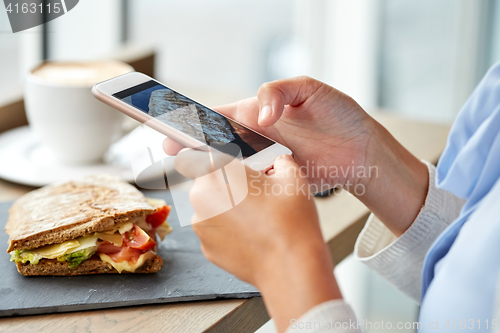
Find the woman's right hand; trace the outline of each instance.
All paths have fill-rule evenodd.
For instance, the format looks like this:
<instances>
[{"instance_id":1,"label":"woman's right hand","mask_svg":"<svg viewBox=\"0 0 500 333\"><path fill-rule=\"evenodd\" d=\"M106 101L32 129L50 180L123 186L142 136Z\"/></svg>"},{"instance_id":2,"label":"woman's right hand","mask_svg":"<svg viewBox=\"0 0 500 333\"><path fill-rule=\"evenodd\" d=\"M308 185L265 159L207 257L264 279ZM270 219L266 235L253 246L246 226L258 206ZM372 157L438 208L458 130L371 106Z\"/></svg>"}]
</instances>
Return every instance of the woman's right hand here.
<instances>
[{"instance_id":1,"label":"woman's right hand","mask_svg":"<svg viewBox=\"0 0 500 333\"><path fill-rule=\"evenodd\" d=\"M334 187L342 187L357 197L389 227L396 235L400 235L410 226L424 203L428 186L428 174L427 167L404 148L378 123L363 110L351 97L324 83L308 77L297 77L265 83L261 86L257 96L231 104L215 108L215 110L284 145L292 150L295 161L308 178L314 192L318 192ZM174 155L183 147L168 138L164 143L164 150L170 155Z\"/></svg>"},{"instance_id":2,"label":"woman's right hand","mask_svg":"<svg viewBox=\"0 0 500 333\"><path fill-rule=\"evenodd\" d=\"M373 121L353 99L341 92L321 82L308 77L296 77L296 78L280 80L263 84L258 91L258 96L240 101L236 103L215 108L219 112L293 150L295 160L307 174L310 182L317 192L334 187L355 186L359 181L358 177L352 175L352 169L358 166L367 166L366 152L371 136ZM164 146L167 153L173 154L182 147L168 139Z\"/></svg>"}]
</instances>

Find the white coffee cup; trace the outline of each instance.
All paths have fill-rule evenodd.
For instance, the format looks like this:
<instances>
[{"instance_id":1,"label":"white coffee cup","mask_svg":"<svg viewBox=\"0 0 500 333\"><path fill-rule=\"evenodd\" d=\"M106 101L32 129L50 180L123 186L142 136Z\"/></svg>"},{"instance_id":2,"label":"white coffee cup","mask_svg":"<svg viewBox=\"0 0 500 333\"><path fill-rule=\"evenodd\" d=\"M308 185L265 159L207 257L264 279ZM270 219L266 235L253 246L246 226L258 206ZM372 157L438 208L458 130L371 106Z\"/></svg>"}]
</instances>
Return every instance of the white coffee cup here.
<instances>
[{"instance_id":1,"label":"white coffee cup","mask_svg":"<svg viewBox=\"0 0 500 333\"><path fill-rule=\"evenodd\" d=\"M26 78L25 97L25 104L29 126L40 139L43 145L47 147L60 162L72 164L82 164L97 163L101 161L103 156L111 144L121 136L122 124L125 117L121 113L95 99L91 93L91 87L96 83L133 71L132 67L124 63L113 61L101 61L97 62L47 62L30 71Z\"/></svg>"}]
</instances>

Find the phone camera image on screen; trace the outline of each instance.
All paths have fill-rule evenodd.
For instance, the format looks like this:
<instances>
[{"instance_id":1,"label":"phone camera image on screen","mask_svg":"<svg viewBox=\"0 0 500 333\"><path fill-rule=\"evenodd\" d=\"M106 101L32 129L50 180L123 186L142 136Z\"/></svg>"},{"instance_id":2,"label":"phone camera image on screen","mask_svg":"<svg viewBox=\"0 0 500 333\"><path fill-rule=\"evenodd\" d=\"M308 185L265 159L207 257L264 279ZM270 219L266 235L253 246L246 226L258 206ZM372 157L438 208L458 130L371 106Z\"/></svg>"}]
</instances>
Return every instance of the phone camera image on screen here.
<instances>
[{"instance_id":1,"label":"phone camera image on screen","mask_svg":"<svg viewBox=\"0 0 500 333\"><path fill-rule=\"evenodd\" d=\"M223 151L226 144L231 143L239 146L243 157L248 157L274 144L274 142L254 132L177 92L153 80L149 81L116 93L113 96L151 116L156 119L194 138L203 143Z\"/></svg>"}]
</instances>

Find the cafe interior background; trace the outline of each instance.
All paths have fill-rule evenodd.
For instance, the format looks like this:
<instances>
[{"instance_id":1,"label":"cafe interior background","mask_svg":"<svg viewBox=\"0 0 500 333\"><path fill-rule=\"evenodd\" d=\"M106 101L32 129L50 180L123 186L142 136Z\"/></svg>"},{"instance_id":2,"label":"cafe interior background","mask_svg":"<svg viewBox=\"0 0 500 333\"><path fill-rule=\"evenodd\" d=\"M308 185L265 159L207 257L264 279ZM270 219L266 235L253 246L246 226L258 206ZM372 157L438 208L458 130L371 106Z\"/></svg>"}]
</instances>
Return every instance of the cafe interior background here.
<instances>
[{"instance_id":1,"label":"cafe interior background","mask_svg":"<svg viewBox=\"0 0 500 333\"><path fill-rule=\"evenodd\" d=\"M301 75L308 75L323 81L354 97L369 112L388 112L417 120L450 124L471 92L489 67L500 59L500 0L271 0L188 0L184 1L162 0L84 0L70 12L47 25L12 34L5 10L0 10L0 103L21 90L25 73L42 60L86 60L103 58L126 50L130 52L156 51L155 78L210 107L255 95L260 84L270 80ZM336 267L336 273L345 297L353 306L359 317L374 321L406 322L417 320L418 306L361 264L355 262L351 255ZM271 321L258 332L273 332L273 325ZM373 328L370 332L382 332Z\"/></svg>"}]
</instances>

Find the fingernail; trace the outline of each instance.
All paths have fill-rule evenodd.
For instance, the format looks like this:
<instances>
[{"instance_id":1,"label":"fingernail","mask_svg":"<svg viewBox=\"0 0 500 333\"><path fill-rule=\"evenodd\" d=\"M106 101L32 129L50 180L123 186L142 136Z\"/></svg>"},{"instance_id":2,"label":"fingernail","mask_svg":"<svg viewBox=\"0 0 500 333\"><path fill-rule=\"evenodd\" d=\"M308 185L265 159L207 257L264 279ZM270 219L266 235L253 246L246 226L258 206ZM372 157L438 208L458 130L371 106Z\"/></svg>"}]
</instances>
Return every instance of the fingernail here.
<instances>
[{"instance_id":1,"label":"fingernail","mask_svg":"<svg viewBox=\"0 0 500 333\"><path fill-rule=\"evenodd\" d=\"M272 116L272 108L268 105L266 105L261 109L260 114L260 120L262 120L264 119Z\"/></svg>"}]
</instances>

